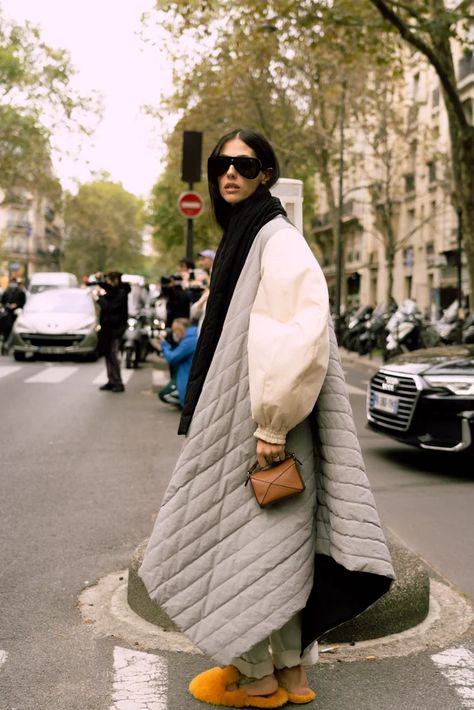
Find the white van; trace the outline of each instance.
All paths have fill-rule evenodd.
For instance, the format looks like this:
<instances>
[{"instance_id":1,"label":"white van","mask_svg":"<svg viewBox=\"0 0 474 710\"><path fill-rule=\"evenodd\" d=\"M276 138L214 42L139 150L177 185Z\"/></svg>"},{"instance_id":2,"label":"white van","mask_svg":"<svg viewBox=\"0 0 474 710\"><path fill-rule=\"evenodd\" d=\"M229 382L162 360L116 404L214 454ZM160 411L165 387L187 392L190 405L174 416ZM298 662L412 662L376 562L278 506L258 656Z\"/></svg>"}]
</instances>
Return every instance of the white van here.
<instances>
[{"instance_id":1,"label":"white van","mask_svg":"<svg viewBox=\"0 0 474 710\"><path fill-rule=\"evenodd\" d=\"M78 282L77 278L74 274L66 272L35 272L29 279L28 291L32 294L41 292L47 289L56 288L78 288Z\"/></svg>"}]
</instances>

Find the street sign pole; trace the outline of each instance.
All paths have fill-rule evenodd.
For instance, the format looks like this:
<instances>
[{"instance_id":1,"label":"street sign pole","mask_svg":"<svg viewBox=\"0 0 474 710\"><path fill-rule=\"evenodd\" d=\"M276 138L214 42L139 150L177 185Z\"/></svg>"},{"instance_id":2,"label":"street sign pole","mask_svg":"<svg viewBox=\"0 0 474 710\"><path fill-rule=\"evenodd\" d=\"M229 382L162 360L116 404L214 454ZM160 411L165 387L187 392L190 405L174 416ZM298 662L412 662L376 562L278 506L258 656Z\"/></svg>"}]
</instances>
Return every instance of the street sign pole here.
<instances>
[{"instance_id":1,"label":"street sign pole","mask_svg":"<svg viewBox=\"0 0 474 710\"><path fill-rule=\"evenodd\" d=\"M193 220L202 213L204 203L200 195L192 190L192 183L190 180L189 184L190 190L181 194L178 200L178 208L182 216L186 218L186 228L185 245L186 259L193 261Z\"/></svg>"},{"instance_id":2,"label":"street sign pole","mask_svg":"<svg viewBox=\"0 0 474 710\"><path fill-rule=\"evenodd\" d=\"M187 221L186 235L185 248L185 253L187 261L193 261L193 253L194 249L193 244L194 236L193 223L193 219L189 218ZM189 191L193 191L193 182L188 182Z\"/></svg>"}]
</instances>

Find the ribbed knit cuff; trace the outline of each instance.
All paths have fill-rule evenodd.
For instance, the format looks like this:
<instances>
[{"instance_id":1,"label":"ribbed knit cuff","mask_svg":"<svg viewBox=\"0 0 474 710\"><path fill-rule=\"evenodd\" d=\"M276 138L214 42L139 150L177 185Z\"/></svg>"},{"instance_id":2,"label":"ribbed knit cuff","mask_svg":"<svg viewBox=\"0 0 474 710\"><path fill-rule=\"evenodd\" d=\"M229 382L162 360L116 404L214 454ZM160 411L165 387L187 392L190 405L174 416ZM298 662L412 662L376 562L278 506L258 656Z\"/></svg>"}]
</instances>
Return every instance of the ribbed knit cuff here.
<instances>
[{"instance_id":1,"label":"ribbed knit cuff","mask_svg":"<svg viewBox=\"0 0 474 710\"><path fill-rule=\"evenodd\" d=\"M255 437L264 441L271 444L285 445L286 441L286 436L287 432L282 430L278 431L263 427L258 426L254 434Z\"/></svg>"}]
</instances>

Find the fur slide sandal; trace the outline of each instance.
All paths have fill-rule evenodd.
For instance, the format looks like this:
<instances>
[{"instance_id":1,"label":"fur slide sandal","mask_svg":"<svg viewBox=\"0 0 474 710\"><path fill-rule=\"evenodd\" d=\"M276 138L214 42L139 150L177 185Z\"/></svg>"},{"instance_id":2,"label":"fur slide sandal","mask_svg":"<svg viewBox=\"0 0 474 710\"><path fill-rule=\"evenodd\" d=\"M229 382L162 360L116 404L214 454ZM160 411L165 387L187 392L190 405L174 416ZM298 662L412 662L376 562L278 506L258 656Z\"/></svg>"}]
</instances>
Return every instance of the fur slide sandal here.
<instances>
[{"instance_id":1,"label":"fur slide sandal","mask_svg":"<svg viewBox=\"0 0 474 710\"><path fill-rule=\"evenodd\" d=\"M288 699L290 703L297 704L305 704L310 702L316 698L316 693L310 689L310 692L304 695L292 693L288 692Z\"/></svg>"},{"instance_id":2,"label":"fur slide sandal","mask_svg":"<svg viewBox=\"0 0 474 710\"><path fill-rule=\"evenodd\" d=\"M226 689L230 684L239 682L240 674L234 666L227 666L223 668L216 667L199 674L189 683L189 692L198 700L212 704L226 707L243 708L249 707L254 708L279 708L286 704L289 698L287 691L280 687L275 693L267 696L249 696L243 687L233 690Z\"/></svg>"}]
</instances>

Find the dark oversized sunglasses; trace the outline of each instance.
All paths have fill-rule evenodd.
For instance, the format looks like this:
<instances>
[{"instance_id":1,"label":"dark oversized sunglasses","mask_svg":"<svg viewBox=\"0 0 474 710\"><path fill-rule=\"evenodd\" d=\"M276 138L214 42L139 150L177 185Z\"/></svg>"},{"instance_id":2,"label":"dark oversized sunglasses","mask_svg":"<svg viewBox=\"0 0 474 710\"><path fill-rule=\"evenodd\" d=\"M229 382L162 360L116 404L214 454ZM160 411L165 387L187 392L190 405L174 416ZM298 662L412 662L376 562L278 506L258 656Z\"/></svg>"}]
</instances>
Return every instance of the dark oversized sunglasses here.
<instances>
[{"instance_id":1,"label":"dark oversized sunglasses","mask_svg":"<svg viewBox=\"0 0 474 710\"><path fill-rule=\"evenodd\" d=\"M231 156L219 155L221 156L211 157L208 160L208 172L211 177L218 177L226 173L230 166L233 165L238 173L245 178L250 179L255 179L262 170L262 164L260 160L256 158L247 156Z\"/></svg>"}]
</instances>

